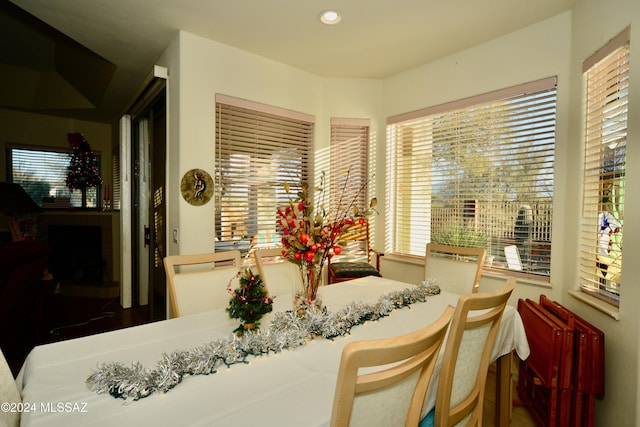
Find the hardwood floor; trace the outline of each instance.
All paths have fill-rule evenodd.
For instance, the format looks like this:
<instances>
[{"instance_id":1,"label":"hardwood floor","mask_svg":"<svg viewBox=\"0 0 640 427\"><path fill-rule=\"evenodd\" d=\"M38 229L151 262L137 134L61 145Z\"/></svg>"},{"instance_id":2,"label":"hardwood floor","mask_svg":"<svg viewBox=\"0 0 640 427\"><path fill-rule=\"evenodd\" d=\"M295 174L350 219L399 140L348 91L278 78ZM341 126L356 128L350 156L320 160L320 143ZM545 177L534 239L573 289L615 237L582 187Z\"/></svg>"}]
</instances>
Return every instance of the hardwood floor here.
<instances>
[{"instance_id":1,"label":"hardwood floor","mask_svg":"<svg viewBox=\"0 0 640 427\"><path fill-rule=\"evenodd\" d=\"M40 318L36 322L33 328L34 332L24 337L20 346L5 355L15 377L28 354L34 346L91 335L137 325L149 322L151 318L148 306L123 309L119 302L119 295L117 289L106 287L85 288L55 285L56 289L49 290L43 298Z\"/></svg>"},{"instance_id":2,"label":"hardwood floor","mask_svg":"<svg viewBox=\"0 0 640 427\"><path fill-rule=\"evenodd\" d=\"M59 296L53 300L52 308L54 311L47 322L48 335L44 338L44 342L52 342L70 339L142 324L149 321L148 306L123 309L120 305L118 294L114 297L104 298L73 296Z\"/></svg>"},{"instance_id":3,"label":"hardwood floor","mask_svg":"<svg viewBox=\"0 0 640 427\"><path fill-rule=\"evenodd\" d=\"M485 397L483 411L483 427L494 427L495 425L494 419L495 415L495 383L496 379L495 366L491 366L489 370L485 391ZM513 409L511 426L515 427L536 427L537 425L526 407L513 405ZM514 401L518 401L518 397L515 380L513 386L513 393Z\"/></svg>"}]
</instances>

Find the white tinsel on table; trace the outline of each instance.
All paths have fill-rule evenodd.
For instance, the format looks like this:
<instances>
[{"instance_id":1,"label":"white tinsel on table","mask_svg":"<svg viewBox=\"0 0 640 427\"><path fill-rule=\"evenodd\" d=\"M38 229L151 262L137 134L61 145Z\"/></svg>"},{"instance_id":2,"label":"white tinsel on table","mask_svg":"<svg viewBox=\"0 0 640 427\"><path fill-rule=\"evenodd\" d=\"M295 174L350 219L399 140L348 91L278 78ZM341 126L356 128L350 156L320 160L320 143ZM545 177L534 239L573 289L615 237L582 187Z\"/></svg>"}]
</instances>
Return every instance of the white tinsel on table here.
<instances>
[{"instance_id":1,"label":"white tinsel on table","mask_svg":"<svg viewBox=\"0 0 640 427\"><path fill-rule=\"evenodd\" d=\"M393 310L406 307L416 302L424 302L428 296L441 293L439 286L432 281L425 281L416 286L382 295L375 304L371 304L354 301L335 313L329 312L326 308L320 309L310 306L302 318L293 311L277 312L268 329L246 333L239 337L234 334L188 350L179 350L163 354L161 359L154 368L144 368L140 362L134 362L129 368L118 362L103 363L88 377L86 381L91 390L97 393L108 393L115 397L131 401L143 398L155 392L167 392L178 384L188 375L202 375L213 374L221 367L226 367L239 363L247 363L247 356L260 356L298 347L317 337L332 338L348 334L351 328L370 320L377 320L390 314Z\"/></svg>"}]
</instances>

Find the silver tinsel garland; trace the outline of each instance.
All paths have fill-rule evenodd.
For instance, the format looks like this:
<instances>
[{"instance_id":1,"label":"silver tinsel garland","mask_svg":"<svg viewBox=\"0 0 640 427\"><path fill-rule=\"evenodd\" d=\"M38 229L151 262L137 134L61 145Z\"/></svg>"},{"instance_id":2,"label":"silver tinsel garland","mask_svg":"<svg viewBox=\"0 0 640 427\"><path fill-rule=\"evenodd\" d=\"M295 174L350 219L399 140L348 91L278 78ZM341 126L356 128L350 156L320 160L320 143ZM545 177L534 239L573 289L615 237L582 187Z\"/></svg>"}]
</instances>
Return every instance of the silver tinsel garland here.
<instances>
[{"instance_id":1,"label":"silver tinsel garland","mask_svg":"<svg viewBox=\"0 0 640 427\"><path fill-rule=\"evenodd\" d=\"M370 320L377 320L390 314L393 310L406 307L416 302L424 302L428 296L441 293L439 286L432 281L426 281L416 286L382 295L376 304L368 304L354 301L335 313L330 312L326 309L308 308L304 317L300 317L293 311L275 313L269 329L259 329L254 332L246 333L239 337L234 334L188 350L178 350L164 354L154 369L145 368L138 362L134 362L131 367L126 367L121 363L116 362L102 363L85 381L94 393L108 393L117 398L133 401L146 397L155 392L167 392L178 384L188 375L206 375L215 373L219 367L242 363L247 363L247 356L260 356L302 346L309 340L321 337L329 339L348 334L351 328Z\"/></svg>"}]
</instances>

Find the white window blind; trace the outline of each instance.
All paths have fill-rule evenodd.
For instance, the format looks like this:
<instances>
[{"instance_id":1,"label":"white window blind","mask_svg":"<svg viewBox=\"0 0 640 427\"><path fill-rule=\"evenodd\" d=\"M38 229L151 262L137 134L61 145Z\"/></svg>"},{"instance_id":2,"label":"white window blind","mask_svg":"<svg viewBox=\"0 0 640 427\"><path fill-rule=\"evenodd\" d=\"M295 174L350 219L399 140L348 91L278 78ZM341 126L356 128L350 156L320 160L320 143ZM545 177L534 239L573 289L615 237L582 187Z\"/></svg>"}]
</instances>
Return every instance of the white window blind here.
<instances>
[{"instance_id":1,"label":"white window blind","mask_svg":"<svg viewBox=\"0 0 640 427\"><path fill-rule=\"evenodd\" d=\"M551 229L556 115L556 81L555 77L389 118L387 129L388 150L387 191L388 216L386 252L419 256L425 256L425 244L429 241L454 245L486 247L488 267L513 270L536 276L550 276Z\"/></svg>"},{"instance_id":2,"label":"white window blind","mask_svg":"<svg viewBox=\"0 0 640 427\"><path fill-rule=\"evenodd\" d=\"M330 177L330 208L335 211L349 209L352 202L359 208L366 208L368 175L369 119L349 119L331 118L331 133L330 154L331 158Z\"/></svg>"},{"instance_id":3,"label":"white window blind","mask_svg":"<svg viewBox=\"0 0 640 427\"><path fill-rule=\"evenodd\" d=\"M243 253L255 247L270 247L279 245L281 236L276 233L277 209L285 206L289 199L284 189L285 182L290 183L293 192L300 183L308 180L313 142L314 116L217 94L216 99L216 147L215 192L216 206L215 229L216 250L240 249Z\"/></svg>"},{"instance_id":4,"label":"white window blind","mask_svg":"<svg viewBox=\"0 0 640 427\"><path fill-rule=\"evenodd\" d=\"M120 168L120 157L119 153L112 154L112 176L113 186L110 192L111 202L111 208L117 210L121 210L121 191Z\"/></svg>"},{"instance_id":5,"label":"white window blind","mask_svg":"<svg viewBox=\"0 0 640 427\"><path fill-rule=\"evenodd\" d=\"M354 206L360 209L367 209L369 201L368 193L369 177L369 131L370 123L369 119L331 118L330 165L330 208L332 212L347 212L352 213ZM363 241L358 241L348 248L343 248L343 254L363 254L365 250Z\"/></svg>"},{"instance_id":6,"label":"white window blind","mask_svg":"<svg viewBox=\"0 0 640 427\"><path fill-rule=\"evenodd\" d=\"M621 290L622 254L625 184L629 63L629 32L628 28L583 63L586 102L583 195L580 247L580 284L582 290L618 306Z\"/></svg>"},{"instance_id":7,"label":"white window blind","mask_svg":"<svg viewBox=\"0 0 640 427\"><path fill-rule=\"evenodd\" d=\"M8 163L8 173L12 182L20 184L39 206L43 206L43 198L52 201L44 207L82 207L82 194L80 190L71 191L66 185L67 170L73 154L72 150L50 148L46 147L35 147L7 144ZM97 208L100 204L100 187L87 188L87 208ZM70 198L69 205L65 203L62 205L56 204L55 200L65 199ZM100 153L94 151L99 166L100 164Z\"/></svg>"}]
</instances>

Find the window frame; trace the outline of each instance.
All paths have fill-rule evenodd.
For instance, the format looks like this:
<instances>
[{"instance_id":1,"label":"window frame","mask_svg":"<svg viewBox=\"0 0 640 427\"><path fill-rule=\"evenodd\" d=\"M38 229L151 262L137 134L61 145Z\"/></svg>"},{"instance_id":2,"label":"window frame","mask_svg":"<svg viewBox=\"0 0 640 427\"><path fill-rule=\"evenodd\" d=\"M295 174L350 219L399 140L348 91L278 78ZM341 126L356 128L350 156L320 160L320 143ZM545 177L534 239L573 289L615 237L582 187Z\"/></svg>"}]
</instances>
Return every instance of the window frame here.
<instances>
[{"instance_id":1,"label":"window frame","mask_svg":"<svg viewBox=\"0 0 640 427\"><path fill-rule=\"evenodd\" d=\"M75 209L83 209L81 199L81 192L76 190L72 191L67 188L64 180L66 177L66 171L60 183L64 184L65 191L62 196L58 196L53 199L53 203L45 204L42 200L38 201L32 195L28 186L22 185L22 180L16 180L13 163L14 155L14 150L31 151L40 156L45 156L40 153L52 153L69 155L69 160L73 154L73 149L62 147L44 146L24 144L6 143L6 167L7 181L20 183L39 206L46 210L52 210L71 207ZM100 208L103 199L102 194L103 184L87 188L87 205L84 209L89 210L95 210ZM98 171L101 175L102 169L102 156L100 150L91 150L96 157L98 166ZM70 197L69 205L56 203L56 199L67 197Z\"/></svg>"},{"instance_id":2,"label":"window frame","mask_svg":"<svg viewBox=\"0 0 640 427\"><path fill-rule=\"evenodd\" d=\"M281 246L281 236L276 222L278 208L283 208L289 200L284 188L285 183L289 184L294 195L303 181L308 182L312 172L315 118L308 114L216 93L216 106L214 199L215 203L214 232L215 251L238 249L248 257L258 248ZM230 193L223 194L231 181L236 188ZM242 210L253 213L243 217ZM238 212L232 213L232 205L237 207ZM253 175L259 172L261 176ZM276 165L279 160L280 168Z\"/></svg>"},{"instance_id":3,"label":"window frame","mask_svg":"<svg viewBox=\"0 0 640 427\"><path fill-rule=\"evenodd\" d=\"M549 122L549 135L535 135L531 137L532 145L544 139L549 152L537 154L547 165L541 166L537 176L544 176L549 186L545 202L539 209L532 205L533 217L545 218L546 230L538 231L543 225L536 225L536 231L548 236L548 240L537 249L543 256L528 264L529 270L516 270L507 265L506 255L500 253L505 243L492 243L497 239L486 240L487 258L484 270L500 274L505 273L538 281L550 282L553 202L557 101L557 78L553 76L527 83L390 117L387 120L387 171L386 184L387 222L386 253L399 256L424 257L425 246L438 231L434 216L436 196L444 181L437 179L442 176L436 173L437 156L433 148L439 140L460 140L461 147L472 146L474 139L483 134L478 124L486 123L486 128L491 129L491 120L498 122L496 113L503 102L507 109L510 102L524 102L537 96L548 97L547 106L531 107L531 111L543 111L544 117L539 120ZM465 200L458 199L459 207L450 214L460 218L460 234L468 234L464 224L472 224L472 229L480 229L486 235L494 237L491 219L483 219L482 205L476 199L471 210ZM473 136L457 135L439 136L441 131L436 125L444 116L457 114L464 118L464 113L479 119L470 120L469 128ZM414 193L409 207L400 206L407 198L397 190L406 186L409 178L413 186L422 188L422 194ZM515 223L518 213L517 209L508 215L502 211L498 212L503 222L513 221L510 232L515 233ZM404 172L398 169L405 161L402 156L419 165ZM406 240L407 233L416 233L413 244L403 249L399 242ZM495 131L508 134L509 126L518 126L520 136L528 126L514 120L515 125L502 126L508 130ZM486 119L481 115L483 106L490 109ZM473 193L472 185L457 194ZM500 137L503 144L516 137ZM531 198L541 189L528 190ZM449 182L456 182L455 173L449 175ZM511 119L511 109L503 116ZM406 128L415 123L414 130ZM401 147L403 140L410 141ZM420 121L429 122L421 126ZM422 169L417 176L418 166ZM515 143L524 146L525 142ZM473 182L473 178L464 182ZM418 224L422 224L420 231Z\"/></svg>"},{"instance_id":4,"label":"window frame","mask_svg":"<svg viewBox=\"0 0 640 427\"><path fill-rule=\"evenodd\" d=\"M621 280L623 273L623 257L624 197L628 119L630 39L630 28L627 27L583 62L583 93L585 109L583 115L584 134L583 139L583 174L578 269L578 291L584 295L594 297L613 309L618 309L621 295Z\"/></svg>"},{"instance_id":5,"label":"window frame","mask_svg":"<svg viewBox=\"0 0 640 427\"><path fill-rule=\"evenodd\" d=\"M330 122L330 140L329 211L334 212L350 212L354 206L361 209L366 209L369 205L370 183L370 120L365 118L347 118L331 117ZM357 241L342 249L342 255L338 257L354 257L368 260L369 256L365 247L367 242ZM375 232L370 223L369 232L369 246L371 246Z\"/></svg>"}]
</instances>

